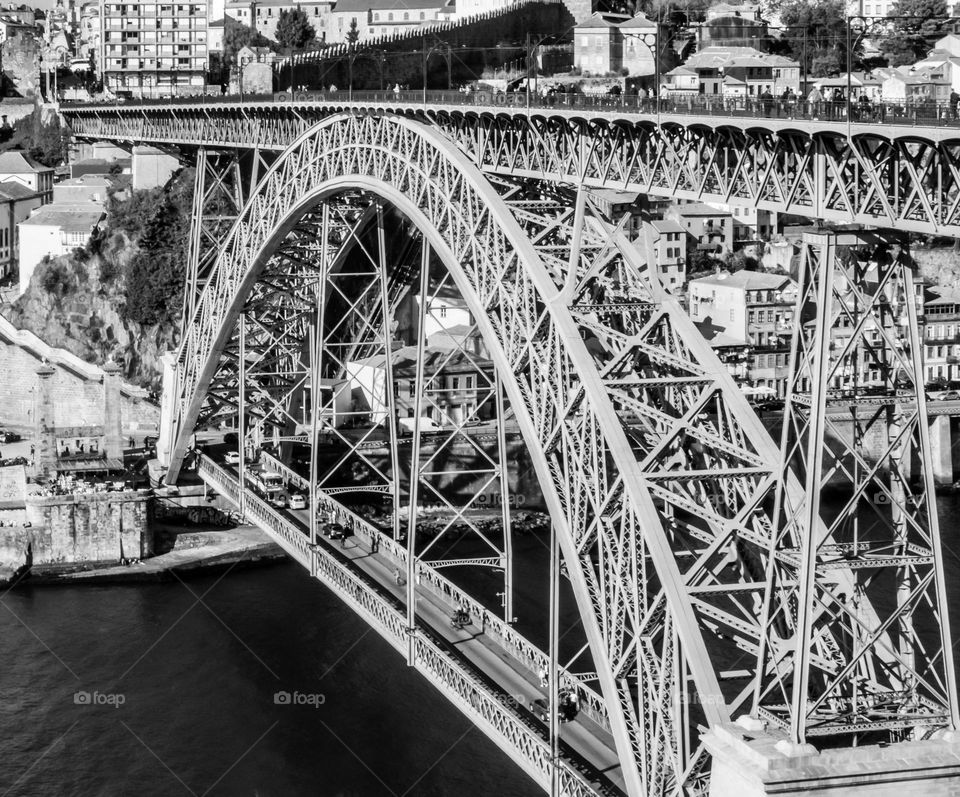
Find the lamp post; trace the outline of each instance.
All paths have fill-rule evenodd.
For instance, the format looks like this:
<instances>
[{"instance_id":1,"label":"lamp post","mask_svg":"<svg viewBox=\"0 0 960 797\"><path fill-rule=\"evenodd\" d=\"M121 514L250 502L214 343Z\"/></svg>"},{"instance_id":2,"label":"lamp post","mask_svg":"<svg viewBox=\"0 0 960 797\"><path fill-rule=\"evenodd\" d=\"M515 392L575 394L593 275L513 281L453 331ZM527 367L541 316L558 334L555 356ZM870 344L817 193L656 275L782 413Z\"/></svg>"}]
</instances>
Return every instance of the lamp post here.
<instances>
[{"instance_id":1,"label":"lamp post","mask_svg":"<svg viewBox=\"0 0 960 797\"><path fill-rule=\"evenodd\" d=\"M451 50L449 44L441 40L437 39L435 44L428 49L426 46L426 37L424 36L422 42L423 62L422 66L423 70L423 102L425 106L427 102L427 69L430 57L435 53L441 53L446 61L448 78L447 85L447 90L450 90L452 77L452 59Z\"/></svg>"},{"instance_id":2,"label":"lamp post","mask_svg":"<svg viewBox=\"0 0 960 797\"><path fill-rule=\"evenodd\" d=\"M905 20L924 21L927 17L915 15L894 15L886 17L872 17L861 15L849 15L846 19L846 90L847 138L851 140L851 126L852 104L851 100L852 82L851 78L853 50L859 45L873 27L881 23L899 20ZM859 21L863 26L854 41L852 37L852 26L854 21ZM956 18L948 18L947 22L951 21Z\"/></svg>"},{"instance_id":3,"label":"lamp post","mask_svg":"<svg viewBox=\"0 0 960 797\"><path fill-rule=\"evenodd\" d=\"M657 125L660 126L660 98L659 94L660 84L660 21L655 24L655 30L651 33L621 33L626 37L640 39L651 53L653 59L654 75L654 85L653 90L656 113Z\"/></svg>"},{"instance_id":4,"label":"lamp post","mask_svg":"<svg viewBox=\"0 0 960 797\"><path fill-rule=\"evenodd\" d=\"M539 89L539 71L537 63L537 55L539 50L548 40L559 41L563 39L568 33L576 27L575 25L558 34L547 34L542 36L533 43L530 33L526 34L525 52L526 72L526 88L527 108L530 109L531 93L531 74Z\"/></svg>"}]
</instances>

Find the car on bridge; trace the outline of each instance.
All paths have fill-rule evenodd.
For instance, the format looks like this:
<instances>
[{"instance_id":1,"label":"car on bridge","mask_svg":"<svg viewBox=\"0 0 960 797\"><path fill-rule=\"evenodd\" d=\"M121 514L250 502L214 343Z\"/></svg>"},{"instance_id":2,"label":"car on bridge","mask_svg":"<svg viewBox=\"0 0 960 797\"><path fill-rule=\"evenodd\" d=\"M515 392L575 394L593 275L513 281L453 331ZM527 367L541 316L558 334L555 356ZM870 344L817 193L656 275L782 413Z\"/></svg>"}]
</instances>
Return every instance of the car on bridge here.
<instances>
[{"instance_id":1,"label":"car on bridge","mask_svg":"<svg viewBox=\"0 0 960 797\"><path fill-rule=\"evenodd\" d=\"M579 701L570 690L564 689L559 692L557 710L559 723L565 723L572 721L579 712ZM540 720L545 723L549 723L549 701L545 698L540 698L531 702L530 711Z\"/></svg>"},{"instance_id":2,"label":"car on bridge","mask_svg":"<svg viewBox=\"0 0 960 797\"><path fill-rule=\"evenodd\" d=\"M949 390L951 391L946 391L940 394L938 398L939 401L960 401L960 392L953 390Z\"/></svg>"},{"instance_id":3,"label":"car on bridge","mask_svg":"<svg viewBox=\"0 0 960 797\"><path fill-rule=\"evenodd\" d=\"M229 465L238 465L240 462L240 456L239 452L235 450L232 450L227 452L224 458L225 463Z\"/></svg>"},{"instance_id":4,"label":"car on bridge","mask_svg":"<svg viewBox=\"0 0 960 797\"><path fill-rule=\"evenodd\" d=\"M289 497L289 503L288 508L291 510L303 510L307 509L308 504L306 496L299 494L294 494Z\"/></svg>"},{"instance_id":5,"label":"car on bridge","mask_svg":"<svg viewBox=\"0 0 960 797\"><path fill-rule=\"evenodd\" d=\"M345 527L339 523L335 522L325 523L322 531L325 536L332 540L341 540L345 539L351 535L350 531Z\"/></svg>"}]
</instances>

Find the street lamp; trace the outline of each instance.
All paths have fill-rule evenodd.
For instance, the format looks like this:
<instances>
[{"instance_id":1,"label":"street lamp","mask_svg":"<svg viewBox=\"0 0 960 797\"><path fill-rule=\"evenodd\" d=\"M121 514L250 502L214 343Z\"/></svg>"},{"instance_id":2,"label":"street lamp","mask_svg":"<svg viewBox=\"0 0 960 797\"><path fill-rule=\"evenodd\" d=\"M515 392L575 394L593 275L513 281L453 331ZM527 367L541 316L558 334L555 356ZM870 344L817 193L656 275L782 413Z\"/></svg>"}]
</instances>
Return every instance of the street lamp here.
<instances>
[{"instance_id":1,"label":"street lamp","mask_svg":"<svg viewBox=\"0 0 960 797\"><path fill-rule=\"evenodd\" d=\"M447 65L447 72L448 76L447 89L450 90L452 77L452 56L449 44L437 38L436 43L428 49L426 47L426 37L424 36L422 41L423 63L423 102L426 106L427 98L427 69L430 57L435 53L443 55Z\"/></svg>"},{"instance_id":2,"label":"street lamp","mask_svg":"<svg viewBox=\"0 0 960 797\"><path fill-rule=\"evenodd\" d=\"M657 125L660 126L660 98L659 94L660 86L660 22L658 20L652 33L648 32L642 33L627 33L621 32L624 37L640 39L652 54L654 65L654 83L653 92L656 111Z\"/></svg>"}]
</instances>

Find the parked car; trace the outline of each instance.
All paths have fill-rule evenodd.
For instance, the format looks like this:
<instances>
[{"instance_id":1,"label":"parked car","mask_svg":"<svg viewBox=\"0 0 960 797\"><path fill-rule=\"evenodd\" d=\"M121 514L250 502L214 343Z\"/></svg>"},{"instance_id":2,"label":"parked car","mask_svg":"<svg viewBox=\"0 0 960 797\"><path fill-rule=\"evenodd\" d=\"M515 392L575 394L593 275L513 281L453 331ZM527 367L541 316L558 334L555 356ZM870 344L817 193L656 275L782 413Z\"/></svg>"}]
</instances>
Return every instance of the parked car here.
<instances>
[{"instance_id":1,"label":"parked car","mask_svg":"<svg viewBox=\"0 0 960 797\"><path fill-rule=\"evenodd\" d=\"M289 503L289 509L294 510L303 510L307 508L307 500L305 496L301 494L294 494L290 496Z\"/></svg>"},{"instance_id":2,"label":"parked car","mask_svg":"<svg viewBox=\"0 0 960 797\"><path fill-rule=\"evenodd\" d=\"M239 452L235 450L232 450L227 452L225 456L225 460L226 464L232 465L236 465L240 463L240 456Z\"/></svg>"},{"instance_id":3,"label":"parked car","mask_svg":"<svg viewBox=\"0 0 960 797\"><path fill-rule=\"evenodd\" d=\"M951 391L946 391L940 394L939 401L960 401L960 392L953 390L949 390Z\"/></svg>"},{"instance_id":4,"label":"parked car","mask_svg":"<svg viewBox=\"0 0 960 797\"><path fill-rule=\"evenodd\" d=\"M23 436L13 431L4 430L0 432L0 443L6 444L21 441Z\"/></svg>"}]
</instances>

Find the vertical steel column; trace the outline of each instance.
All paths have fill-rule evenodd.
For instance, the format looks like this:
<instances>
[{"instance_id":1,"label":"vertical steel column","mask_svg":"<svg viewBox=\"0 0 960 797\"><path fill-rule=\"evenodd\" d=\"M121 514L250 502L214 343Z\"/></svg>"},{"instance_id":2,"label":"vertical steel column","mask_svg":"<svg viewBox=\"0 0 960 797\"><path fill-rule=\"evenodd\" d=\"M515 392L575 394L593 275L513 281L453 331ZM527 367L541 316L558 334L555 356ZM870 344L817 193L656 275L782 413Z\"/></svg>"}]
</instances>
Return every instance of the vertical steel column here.
<instances>
[{"instance_id":1,"label":"vertical steel column","mask_svg":"<svg viewBox=\"0 0 960 797\"><path fill-rule=\"evenodd\" d=\"M246 394L245 388L246 372L245 315L242 310L239 318L238 387L238 430L237 434L239 459L238 468L240 488L239 495L239 503L241 515L245 514L245 491L246 487L245 476L246 461L245 452L245 412Z\"/></svg>"},{"instance_id":2,"label":"vertical steel column","mask_svg":"<svg viewBox=\"0 0 960 797\"><path fill-rule=\"evenodd\" d=\"M199 268L203 235L203 216L206 193L205 181L208 168L208 155L205 146L198 149L195 169L190 238L188 243L186 292L183 308L183 329L187 328L192 321L198 296Z\"/></svg>"},{"instance_id":3,"label":"vertical steel column","mask_svg":"<svg viewBox=\"0 0 960 797\"><path fill-rule=\"evenodd\" d=\"M393 376L392 348L391 313L388 291L389 285L387 271L383 208L382 203L377 204L377 228L379 272L380 280L382 323L385 342L385 374L386 384L385 389L388 418L387 428L390 437L393 507L392 529L394 538L398 537L400 516L400 476L395 393L395 384Z\"/></svg>"},{"instance_id":4,"label":"vertical steel column","mask_svg":"<svg viewBox=\"0 0 960 797\"><path fill-rule=\"evenodd\" d=\"M315 318L311 338L311 434L309 447L310 465L310 489L309 500L310 522L310 544L315 547L318 536L318 491L317 487L318 475L318 438L321 404L320 396L321 362L324 332L328 261L329 229L329 205L324 202L321 213L320 252L320 271L316 293L316 305ZM311 556L311 572L315 576L316 558Z\"/></svg>"},{"instance_id":5,"label":"vertical steel column","mask_svg":"<svg viewBox=\"0 0 960 797\"><path fill-rule=\"evenodd\" d=\"M316 546L318 534L317 523L318 504L317 499L317 458L318 418L320 409L319 392L319 376L320 362L319 351L321 346L320 339L322 333L319 327L320 303L318 297L317 321L310 326L310 387L311 391L310 408L310 436L308 448L310 458L309 467L309 493L308 497L310 546ZM311 575L316 575L316 558L313 554L310 558Z\"/></svg>"},{"instance_id":6,"label":"vertical steel column","mask_svg":"<svg viewBox=\"0 0 960 797\"><path fill-rule=\"evenodd\" d=\"M420 473L420 458L422 399L424 384L424 373L425 325L427 308L430 270L430 248L425 236L422 240L422 249L420 275L420 298L418 314L416 367L414 407L414 423L410 471L409 504L407 535L407 579L406 592L408 639L408 662L411 666L415 663L414 636L416 629L416 543L417 513Z\"/></svg>"},{"instance_id":7,"label":"vertical steel column","mask_svg":"<svg viewBox=\"0 0 960 797\"><path fill-rule=\"evenodd\" d=\"M805 742L808 687L814 610L815 574L818 550L821 541L815 538L816 530L820 529L820 508L826 404L829 366L829 348L831 339L834 262L836 249L835 237L830 235L821 250L816 264L819 274L811 269L804 275L812 279L819 277L816 288L817 302L811 375L810 416L806 450L807 466L805 486L806 502L800 541L801 557L799 597L791 711L791 740L798 745ZM782 451L781 473L789 466Z\"/></svg>"},{"instance_id":8,"label":"vertical steel column","mask_svg":"<svg viewBox=\"0 0 960 797\"><path fill-rule=\"evenodd\" d=\"M550 793L551 797L559 797L560 793L558 759L559 761L559 740L560 726L558 714L559 704L558 663L559 629L559 580L560 562L559 539L555 524L551 524L549 593L549 668L548 672L549 688L548 706L549 714L549 736L551 755L551 784Z\"/></svg>"},{"instance_id":9,"label":"vertical steel column","mask_svg":"<svg viewBox=\"0 0 960 797\"><path fill-rule=\"evenodd\" d=\"M926 397L923 378L923 345L917 314L915 289L912 270L905 267L903 278L908 328L908 341L916 395L916 407L919 414L918 426L921 449L920 459L924 482L924 491L931 544L934 555L934 575L936 587L947 694L949 701L950 728L955 731L960 729L960 716L953 654L955 642L950 632L948 605L943 566L943 554L935 496L935 487L927 418Z\"/></svg>"},{"instance_id":10,"label":"vertical steel column","mask_svg":"<svg viewBox=\"0 0 960 797\"><path fill-rule=\"evenodd\" d=\"M504 422L504 400L503 389L500 373L495 371L494 380L497 420L497 434L499 477L501 500L501 519L503 531L504 549L504 619L507 624L514 622L513 591L513 563L510 496L508 465L509 460L507 452Z\"/></svg>"}]
</instances>

